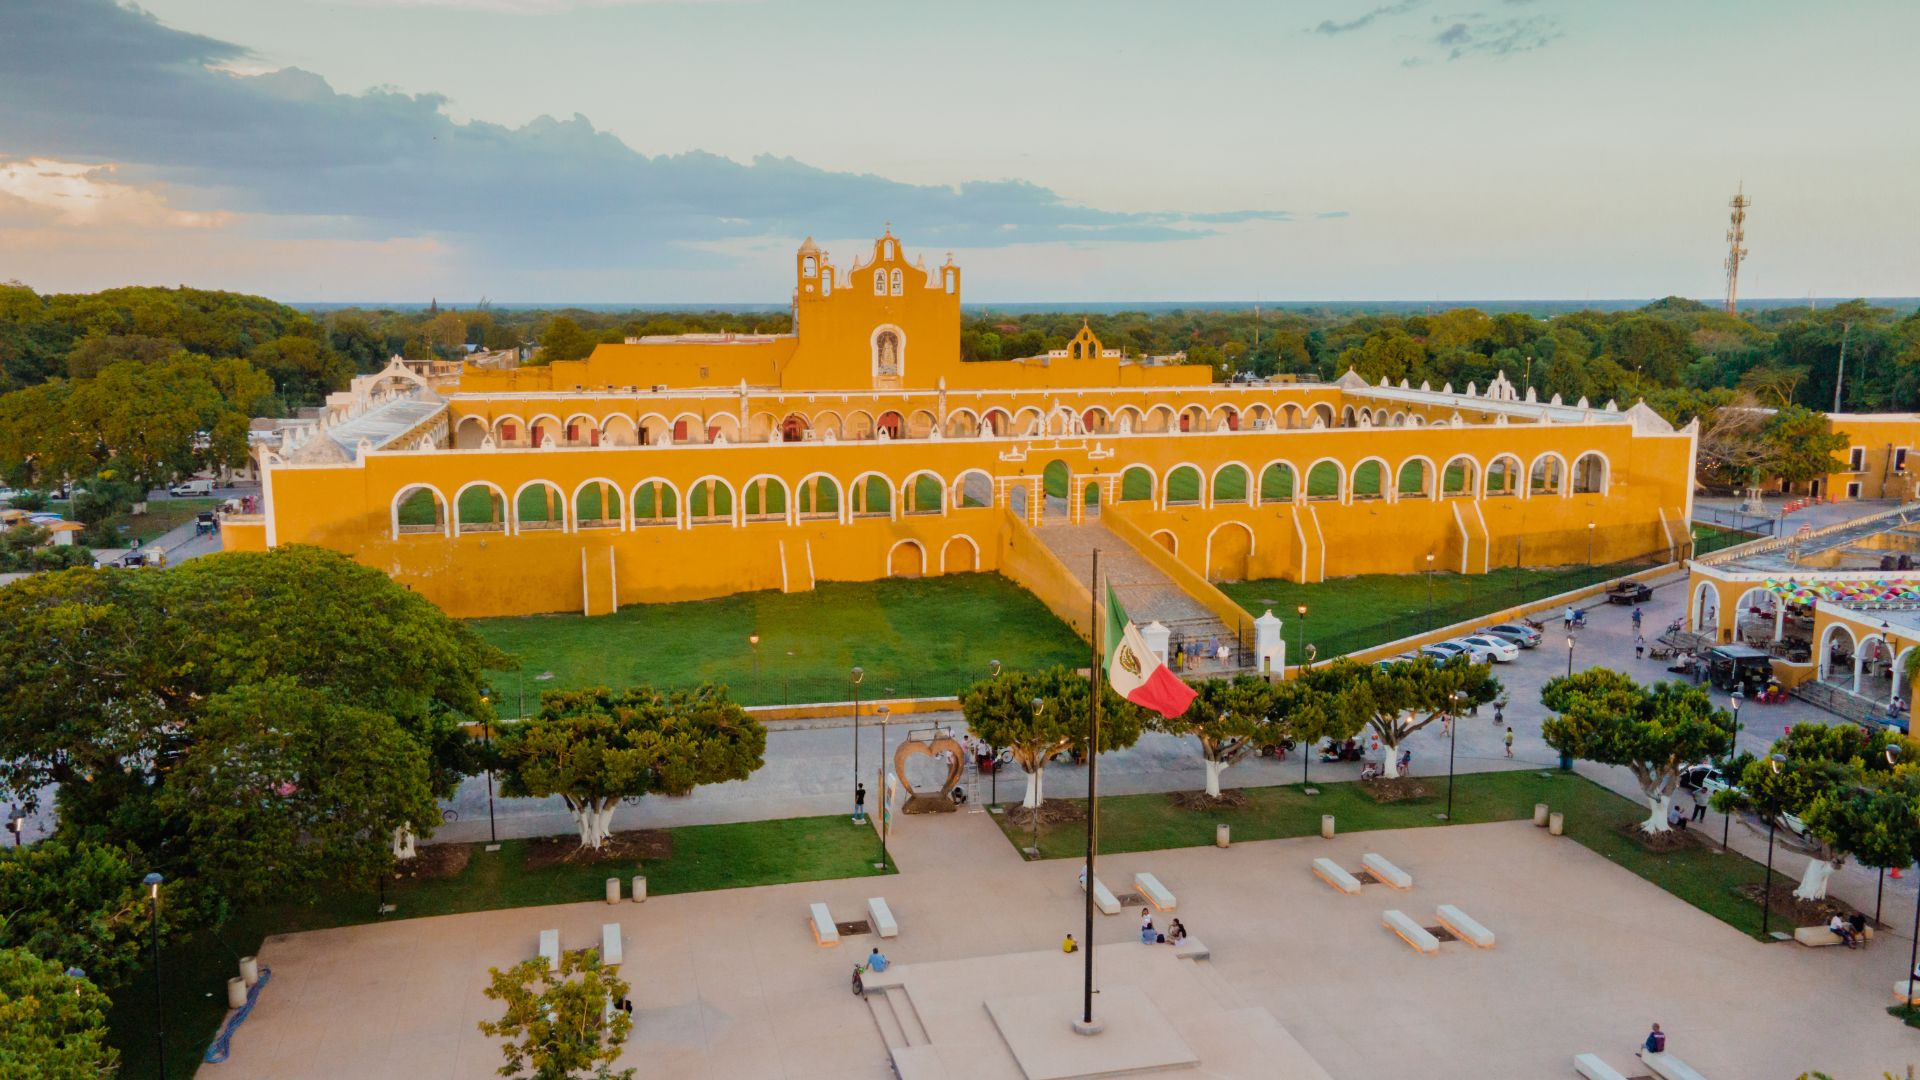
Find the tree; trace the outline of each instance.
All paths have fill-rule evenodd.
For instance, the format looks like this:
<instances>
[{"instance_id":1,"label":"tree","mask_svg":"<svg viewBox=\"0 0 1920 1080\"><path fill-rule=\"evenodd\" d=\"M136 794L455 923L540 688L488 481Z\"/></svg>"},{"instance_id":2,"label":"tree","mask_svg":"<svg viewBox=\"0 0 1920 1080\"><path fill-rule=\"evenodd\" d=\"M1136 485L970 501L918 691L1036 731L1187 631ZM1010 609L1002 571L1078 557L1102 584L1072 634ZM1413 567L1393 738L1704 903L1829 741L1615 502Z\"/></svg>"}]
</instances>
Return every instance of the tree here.
<instances>
[{"instance_id":1,"label":"tree","mask_svg":"<svg viewBox=\"0 0 1920 1080\"><path fill-rule=\"evenodd\" d=\"M1358 716L1377 733L1385 750L1385 776L1390 779L1399 777L1398 748L1407 737L1443 717L1453 717L1476 705L1492 701L1500 693L1500 684L1491 675L1489 664L1471 664L1463 654L1442 664L1426 657L1382 667L1343 659L1305 673L1303 680L1331 699L1329 706L1348 718Z\"/></svg>"},{"instance_id":2,"label":"tree","mask_svg":"<svg viewBox=\"0 0 1920 1080\"><path fill-rule=\"evenodd\" d=\"M1090 698L1088 677L1057 665L1037 672L1011 673L978 682L962 696L962 711L972 733L992 745L1009 749L1028 776L1028 788L1022 806L1037 807L1044 801L1043 768L1052 757L1066 751L1083 758L1088 748ZM1133 746L1147 723L1147 712L1120 697L1103 677L1097 683L1101 697L1101 750L1105 752ZM1044 703L1036 719L1031 705L1035 698Z\"/></svg>"},{"instance_id":3,"label":"tree","mask_svg":"<svg viewBox=\"0 0 1920 1080\"><path fill-rule=\"evenodd\" d=\"M236 904L249 905L327 884L339 887L368 887L393 866L392 834L396 831L436 820L426 749L390 715L341 702L325 691L303 687L288 676L280 675L217 693L197 708L194 738L163 784L158 806L194 850L194 869L201 882Z\"/></svg>"},{"instance_id":4,"label":"tree","mask_svg":"<svg viewBox=\"0 0 1920 1080\"><path fill-rule=\"evenodd\" d=\"M490 968L491 982L484 992L489 999L507 1003L501 1020L478 1022L481 1033L506 1040L500 1048L506 1061L497 1074L511 1078L526 1074L533 1080L565 1080L585 1074L600 1080L631 1080L635 1069L612 1070L632 1027L632 1018L622 1009L612 1006L626 998L629 986L618 974L618 965L602 965L598 949L563 953L556 972L545 958L533 958L508 969Z\"/></svg>"},{"instance_id":5,"label":"tree","mask_svg":"<svg viewBox=\"0 0 1920 1080\"><path fill-rule=\"evenodd\" d=\"M544 693L536 716L505 728L496 741L502 792L510 796L561 797L576 820L583 848L600 849L607 838L613 810L622 802L654 793L685 795L701 784L745 779L763 764L766 730L727 697L724 688L705 685L691 691L662 692L644 685L617 692L604 687Z\"/></svg>"},{"instance_id":6,"label":"tree","mask_svg":"<svg viewBox=\"0 0 1920 1080\"><path fill-rule=\"evenodd\" d=\"M1866 867L1882 870L1906 868L1920 858L1920 775L1905 769L1871 786L1854 786L1835 792L1810 807L1804 820L1810 832L1829 838L1831 843ZM1813 871L1811 861L1800 886L1805 888Z\"/></svg>"},{"instance_id":7,"label":"tree","mask_svg":"<svg viewBox=\"0 0 1920 1080\"><path fill-rule=\"evenodd\" d=\"M30 1077L36 1080L96 1080L116 1072L119 1054L107 1044L106 1016L111 1003L105 993L87 979L68 976L60 964L18 948L0 948L0 1075Z\"/></svg>"},{"instance_id":8,"label":"tree","mask_svg":"<svg viewBox=\"0 0 1920 1080\"><path fill-rule=\"evenodd\" d=\"M1761 431L1759 438L1770 454L1763 467L1766 475L1797 483L1819 478L1843 469L1845 465L1832 455L1848 448L1849 440L1846 435L1833 432L1827 416L1801 406L1789 405L1777 411Z\"/></svg>"},{"instance_id":9,"label":"tree","mask_svg":"<svg viewBox=\"0 0 1920 1080\"><path fill-rule=\"evenodd\" d=\"M24 949L62 968L79 968L101 986L119 985L142 964L149 928L148 894L140 886L139 860L116 847L85 840L71 842L56 836L28 846L0 850L0 949ZM164 884L160 926L163 936L170 930L174 915L176 884Z\"/></svg>"},{"instance_id":10,"label":"tree","mask_svg":"<svg viewBox=\"0 0 1920 1080\"><path fill-rule=\"evenodd\" d=\"M321 341L308 337L285 336L259 345L251 352L250 361L269 377L281 398L290 405L307 405L320 403L327 394L347 387L355 371L352 360L328 347Z\"/></svg>"},{"instance_id":11,"label":"tree","mask_svg":"<svg viewBox=\"0 0 1920 1080\"><path fill-rule=\"evenodd\" d=\"M1327 695L1302 677L1273 686L1272 706L1276 719L1288 737L1292 738L1302 758L1304 784L1308 781L1311 759L1320 740L1343 741L1352 737L1366 725L1368 717L1363 710L1354 708L1350 690Z\"/></svg>"},{"instance_id":12,"label":"tree","mask_svg":"<svg viewBox=\"0 0 1920 1080\"><path fill-rule=\"evenodd\" d=\"M556 316L548 324L541 336L540 361L544 363L584 359L593 351L595 343L592 337L584 331L574 319L566 316Z\"/></svg>"},{"instance_id":13,"label":"tree","mask_svg":"<svg viewBox=\"0 0 1920 1080\"><path fill-rule=\"evenodd\" d=\"M1206 770L1206 794L1213 799L1221 798L1220 773L1256 747L1276 744L1283 736L1284 729L1274 718L1274 693L1265 679L1251 674L1228 680L1214 679L1202 680L1194 687L1196 695L1185 712L1173 718L1154 717L1148 721L1150 727L1173 736L1197 738Z\"/></svg>"},{"instance_id":14,"label":"tree","mask_svg":"<svg viewBox=\"0 0 1920 1080\"><path fill-rule=\"evenodd\" d=\"M1726 713L1715 708L1704 689L1676 682L1662 682L1650 689L1611 669L1597 668L1550 680L1542 690L1541 701L1557 715L1547 718L1541 726L1546 743L1558 751L1587 761L1630 768L1650 805L1650 816L1639 828L1647 834L1668 832L1668 809L1683 767L1726 752L1731 745L1732 720Z\"/></svg>"}]
</instances>

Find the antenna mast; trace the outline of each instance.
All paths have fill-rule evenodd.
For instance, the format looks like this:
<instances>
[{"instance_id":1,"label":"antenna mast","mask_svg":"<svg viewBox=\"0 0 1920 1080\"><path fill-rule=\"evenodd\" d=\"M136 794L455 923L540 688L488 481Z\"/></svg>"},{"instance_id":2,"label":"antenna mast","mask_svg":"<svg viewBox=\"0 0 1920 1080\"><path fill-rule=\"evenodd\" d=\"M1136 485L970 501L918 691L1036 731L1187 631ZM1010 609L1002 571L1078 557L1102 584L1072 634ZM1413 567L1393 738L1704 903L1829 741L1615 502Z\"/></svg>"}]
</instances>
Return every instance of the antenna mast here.
<instances>
[{"instance_id":1,"label":"antenna mast","mask_svg":"<svg viewBox=\"0 0 1920 1080\"><path fill-rule=\"evenodd\" d=\"M1731 208L1730 225L1725 237L1729 243L1729 253L1724 263L1727 281L1725 311L1729 314L1736 312L1739 267L1749 253L1744 246L1744 223L1747 209L1752 202L1744 196L1743 182L1729 203Z\"/></svg>"}]
</instances>

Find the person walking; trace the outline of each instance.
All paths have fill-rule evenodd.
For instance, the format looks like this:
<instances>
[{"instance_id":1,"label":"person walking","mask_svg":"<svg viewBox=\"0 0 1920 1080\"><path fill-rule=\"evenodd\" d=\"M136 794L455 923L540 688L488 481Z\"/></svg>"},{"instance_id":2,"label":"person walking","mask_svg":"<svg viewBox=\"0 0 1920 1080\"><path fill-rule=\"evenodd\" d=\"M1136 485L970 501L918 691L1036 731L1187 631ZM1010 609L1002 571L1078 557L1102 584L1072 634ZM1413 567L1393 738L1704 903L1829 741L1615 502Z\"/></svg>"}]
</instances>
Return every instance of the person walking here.
<instances>
[{"instance_id":1,"label":"person walking","mask_svg":"<svg viewBox=\"0 0 1920 1080\"><path fill-rule=\"evenodd\" d=\"M1505 729L1504 738L1505 756L1510 759L1514 757L1513 749L1514 739L1513 729L1509 726Z\"/></svg>"},{"instance_id":2,"label":"person walking","mask_svg":"<svg viewBox=\"0 0 1920 1080\"><path fill-rule=\"evenodd\" d=\"M1641 629L1643 614L1642 610L1638 605L1633 609L1632 616L1632 625L1637 635Z\"/></svg>"},{"instance_id":3,"label":"person walking","mask_svg":"<svg viewBox=\"0 0 1920 1080\"><path fill-rule=\"evenodd\" d=\"M1695 822L1703 822L1706 816L1710 798L1705 790L1697 789L1692 794L1693 804L1691 820Z\"/></svg>"},{"instance_id":4,"label":"person walking","mask_svg":"<svg viewBox=\"0 0 1920 1080\"><path fill-rule=\"evenodd\" d=\"M854 800L854 822L859 823L865 820L865 812L864 805L866 797L866 790L863 783L857 782Z\"/></svg>"},{"instance_id":5,"label":"person walking","mask_svg":"<svg viewBox=\"0 0 1920 1080\"><path fill-rule=\"evenodd\" d=\"M1645 656L1646 646L1646 642L1644 637L1636 632L1635 641L1636 660L1643 660Z\"/></svg>"}]
</instances>

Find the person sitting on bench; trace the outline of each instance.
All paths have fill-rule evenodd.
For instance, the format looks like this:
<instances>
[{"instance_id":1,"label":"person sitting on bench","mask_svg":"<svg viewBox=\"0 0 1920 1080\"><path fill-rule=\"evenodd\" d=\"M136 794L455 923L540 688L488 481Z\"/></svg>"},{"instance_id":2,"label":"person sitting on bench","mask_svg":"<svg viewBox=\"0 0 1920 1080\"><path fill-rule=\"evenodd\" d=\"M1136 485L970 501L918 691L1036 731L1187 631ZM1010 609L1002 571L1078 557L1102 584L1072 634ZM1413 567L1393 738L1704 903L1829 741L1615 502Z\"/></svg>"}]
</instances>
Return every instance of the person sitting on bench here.
<instances>
[{"instance_id":1,"label":"person sitting on bench","mask_svg":"<svg viewBox=\"0 0 1920 1080\"><path fill-rule=\"evenodd\" d=\"M890 961L876 946L871 950L867 966L872 972L879 973L886 971Z\"/></svg>"},{"instance_id":2,"label":"person sitting on bench","mask_svg":"<svg viewBox=\"0 0 1920 1080\"><path fill-rule=\"evenodd\" d=\"M1856 947L1856 935L1852 928L1845 919L1837 913L1830 917L1828 930L1840 938L1850 950Z\"/></svg>"}]
</instances>

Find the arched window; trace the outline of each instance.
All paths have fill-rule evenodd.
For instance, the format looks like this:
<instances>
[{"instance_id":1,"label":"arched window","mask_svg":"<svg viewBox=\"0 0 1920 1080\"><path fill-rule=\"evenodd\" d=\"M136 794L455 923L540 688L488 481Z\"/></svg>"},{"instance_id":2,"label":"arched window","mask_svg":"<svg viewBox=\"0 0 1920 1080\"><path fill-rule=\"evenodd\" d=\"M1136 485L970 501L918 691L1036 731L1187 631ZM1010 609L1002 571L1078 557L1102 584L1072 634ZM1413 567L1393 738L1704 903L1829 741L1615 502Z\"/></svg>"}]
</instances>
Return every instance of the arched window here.
<instances>
[{"instance_id":1,"label":"arched window","mask_svg":"<svg viewBox=\"0 0 1920 1080\"><path fill-rule=\"evenodd\" d=\"M1213 476L1211 500L1214 505L1241 503L1249 503L1251 486L1249 472L1244 466L1236 463L1229 463L1220 467Z\"/></svg>"},{"instance_id":2,"label":"arched window","mask_svg":"<svg viewBox=\"0 0 1920 1080\"><path fill-rule=\"evenodd\" d=\"M1119 501L1152 501L1155 487L1154 476L1150 470L1143 466L1134 465L1129 467L1122 473Z\"/></svg>"},{"instance_id":3,"label":"arched window","mask_svg":"<svg viewBox=\"0 0 1920 1080\"><path fill-rule=\"evenodd\" d=\"M574 511L576 527L580 529L611 528L620 528L622 524L621 494L618 488L603 480L591 480L582 484L574 496Z\"/></svg>"},{"instance_id":4,"label":"arched window","mask_svg":"<svg viewBox=\"0 0 1920 1080\"><path fill-rule=\"evenodd\" d=\"M823 475L815 475L801 481L798 491L798 513L800 518L807 520L837 519L840 511L840 487L833 478Z\"/></svg>"},{"instance_id":5,"label":"arched window","mask_svg":"<svg viewBox=\"0 0 1920 1080\"><path fill-rule=\"evenodd\" d=\"M523 532L541 530L565 530L567 499L556 485L543 481L533 481L522 487L515 497L515 532Z\"/></svg>"},{"instance_id":6,"label":"arched window","mask_svg":"<svg viewBox=\"0 0 1920 1080\"><path fill-rule=\"evenodd\" d=\"M1295 470L1286 463L1277 462L1267 466L1261 473L1259 498L1261 502L1288 502L1294 498L1296 483Z\"/></svg>"},{"instance_id":7,"label":"arched window","mask_svg":"<svg viewBox=\"0 0 1920 1080\"><path fill-rule=\"evenodd\" d=\"M1495 458L1487 467L1484 489L1484 494L1489 497L1516 495L1520 493L1520 465L1518 459L1510 456L1503 455Z\"/></svg>"},{"instance_id":8,"label":"arched window","mask_svg":"<svg viewBox=\"0 0 1920 1080\"><path fill-rule=\"evenodd\" d=\"M455 533L504 532L507 517L505 492L487 482L474 482L461 489L455 497L456 510Z\"/></svg>"},{"instance_id":9,"label":"arched window","mask_svg":"<svg viewBox=\"0 0 1920 1080\"><path fill-rule=\"evenodd\" d=\"M749 521L783 521L787 512L787 488L781 480L773 477L756 477L745 486L743 500L744 514Z\"/></svg>"},{"instance_id":10,"label":"arched window","mask_svg":"<svg viewBox=\"0 0 1920 1080\"><path fill-rule=\"evenodd\" d=\"M912 475L903 486L901 496L903 514L940 514L944 507L944 480L928 471Z\"/></svg>"},{"instance_id":11,"label":"arched window","mask_svg":"<svg viewBox=\"0 0 1920 1080\"><path fill-rule=\"evenodd\" d=\"M1385 495L1384 464L1376 459L1369 459L1356 466L1352 474L1352 498L1356 500L1371 500L1382 499Z\"/></svg>"},{"instance_id":12,"label":"arched window","mask_svg":"<svg viewBox=\"0 0 1920 1080\"><path fill-rule=\"evenodd\" d=\"M1573 469L1573 491L1577 494L1599 494L1605 492L1607 484L1607 462L1599 453L1590 452L1578 458Z\"/></svg>"},{"instance_id":13,"label":"arched window","mask_svg":"<svg viewBox=\"0 0 1920 1080\"><path fill-rule=\"evenodd\" d=\"M1342 496L1342 475L1340 466L1334 461L1321 461L1310 468L1305 481L1308 500L1339 500Z\"/></svg>"},{"instance_id":14,"label":"arched window","mask_svg":"<svg viewBox=\"0 0 1920 1080\"><path fill-rule=\"evenodd\" d=\"M635 487L632 500L633 523L635 527L648 526L672 526L678 523L678 499L675 489L663 481L645 481Z\"/></svg>"},{"instance_id":15,"label":"arched window","mask_svg":"<svg viewBox=\"0 0 1920 1080\"><path fill-rule=\"evenodd\" d=\"M402 535L446 534L448 530L447 507L439 491L427 485L414 485L396 494L393 506L394 532L395 538Z\"/></svg>"},{"instance_id":16,"label":"arched window","mask_svg":"<svg viewBox=\"0 0 1920 1080\"><path fill-rule=\"evenodd\" d=\"M895 269L891 271L891 286L890 290L892 295L897 296L903 295L903 272L899 269Z\"/></svg>"},{"instance_id":17,"label":"arched window","mask_svg":"<svg viewBox=\"0 0 1920 1080\"><path fill-rule=\"evenodd\" d=\"M884 269L877 269L874 271L873 286L874 295L881 296L886 295L886 273Z\"/></svg>"},{"instance_id":18,"label":"arched window","mask_svg":"<svg viewBox=\"0 0 1920 1080\"><path fill-rule=\"evenodd\" d=\"M890 517L892 513L892 485L888 479L878 474L867 474L854 482L851 491L851 512L854 517Z\"/></svg>"},{"instance_id":19,"label":"arched window","mask_svg":"<svg viewBox=\"0 0 1920 1080\"><path fill-rule=\"evenodd\" d=\"M817 261L814 255L810 254L803 257L802 264L802 272L804 277L811 278L816 277L817 269Z\"/></svg>"},{"instance_id":20,"label":"arched window","mask_svg":"<svg viewBox=\"0 0 1920 1080\"><path fill-rule=\"evenodd\" d=\"M1472 458L1462 455L1449 461L1442 474L1442 494L1448 496L1471 496L1476 492L1477 464Z\"/></svg>"},{"instance_id":21,"label":"arched window","mask_svg":"<svg viewBox=\"0 0 1920 1080\"><path fill-rule=\"evenodd\" d=\"M1555 454L1544 454L1535 460L1530 470L1530 493L1535 494L1557 494L1561 492L1564 480L1564 462Z\"/></svg>"},{"instance_id":22,"label":"arched window","mask_svg":"<svg viewBox=\"0 0 1920 1080\"><path fill-rule=\"evenodd\" d=\"M1428 483L1429 464L1422 459L1414 458L1404 462L1399 471L1397 489L1399 499L1429 497Z\"/></svg>"},{"instance_id":23,"label":"arched window","mask_svg":"<svg viewBox=\"0 0 1920 1080\"><path fill-rule=\"evenodd\" d=\"M706 477L692 483L688 496L690 524L733 524L734 492L726 482L716 477Z\"/></svg>"},{"instance_id":24,"label":"arched window","mask_svg":"<svg viewBox=\"0 0 1920 1080\"><path fill-rule=\"evenodd\" d=\"M1202 478L1198 468L1188 465L1177 467L1168 473L1165 489L1166 493L1165 501L1166 505L1198 505L1201 500L1201 490Z\"/></svg>"}]
</instances>

